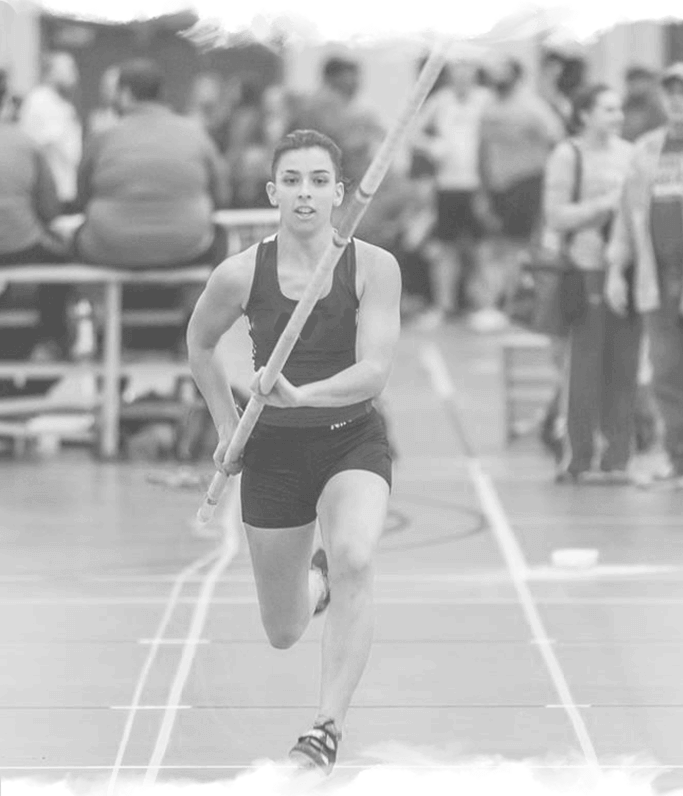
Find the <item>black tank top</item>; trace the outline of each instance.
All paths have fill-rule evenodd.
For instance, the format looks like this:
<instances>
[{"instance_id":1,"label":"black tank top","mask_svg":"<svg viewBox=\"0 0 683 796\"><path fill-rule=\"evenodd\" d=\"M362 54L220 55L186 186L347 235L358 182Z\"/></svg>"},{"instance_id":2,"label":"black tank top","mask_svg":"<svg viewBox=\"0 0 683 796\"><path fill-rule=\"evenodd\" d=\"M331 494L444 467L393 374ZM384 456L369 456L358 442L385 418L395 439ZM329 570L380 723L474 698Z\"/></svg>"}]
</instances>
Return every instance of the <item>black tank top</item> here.
<instances>
[{"instance_id":1,"label":"black tank top","mask_svg":"<svg viewBox=\"0 0 683 796\"><path fill-rule=\"evenodd\" d=\"M358 301L356 293L356 258L355 243L353 239L345 250L334 271L330 293L317 302L282 371L284 376L295 386L326 379L356 364L356 336ZM281 293L277 271L277 238L265 239L258 247L252 288L245 311L251 336L253 361L255 370L265 366L297 303ZM313 407L281 408L264 406L258 422L272 426L299 427L329 426L355 419L371 411L372 402L368 400L344 407Z\"/></svg>"}]
</instances>

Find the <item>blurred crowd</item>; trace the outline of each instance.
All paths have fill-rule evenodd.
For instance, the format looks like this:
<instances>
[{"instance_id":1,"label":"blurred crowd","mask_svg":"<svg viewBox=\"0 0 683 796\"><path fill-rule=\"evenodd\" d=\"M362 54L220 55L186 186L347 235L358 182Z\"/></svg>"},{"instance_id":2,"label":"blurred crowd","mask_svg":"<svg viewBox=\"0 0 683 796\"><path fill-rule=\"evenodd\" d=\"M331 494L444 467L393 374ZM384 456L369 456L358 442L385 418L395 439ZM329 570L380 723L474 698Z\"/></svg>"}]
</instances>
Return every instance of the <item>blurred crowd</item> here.
<instances>
[{"instance_id":1,"label":"blurred crowd","mask_svg":"<svg viewBox=\"0 0 683 796\"><path fill-rule=\"evenodd\" d=\"M633 478L629 468L634 454L663 446L670 462L654 479L683 485L683 162L682 110L683 106L683 66L675 65L658 74L640 64L629 67L624 76L625 91L593 80L580 56L549 50L543 56L535 86L527 77L522 63L510 57L483 64L468 59L450 64L422 109L413 141L408 209L394 241L381 241L399 256L407 286L420 271L428 275L412 325L429 333L460 316L476 333L498 332L511 327L524 272L538 274L550 264L555 276L566 268L577 277L561 284L563 302L576 305L572 318L560 329L557 324L546 325L557 373L557 388L540 429L542 441L555 457L558 483L626 483ZM539 305L549 297L537 292Z\"/></svg>"},{"instance_id":2,"label":"blurred crowd","mask_svg":"<svg viewBox=\"0 0 683 796\"><path fill-rule=\"evenodd\" d=\"M73 102L79 88L79 72L74 58L66 52L52 52L44 56L40 84L21 99L12 93L7 74L0 74L0 266L74 261L117 268L184 266L199 263L217 264L225 255L225 230L213 221L215 210L270 207L264 187L270 176L271 153L279 138L297 128L314 128L332 135L342 148L349 185L360 178L384 132L371 113L356 104L361 72L355 62L333 57L324 64L317 92L298 96L276 84L259 91L253 84L207 71L196 76L183 109L172 109L165 100L165 77L157 64L147 59L135 59L109 67L101 77L99 105L81 119ZM73 352L73 336L69 330L69 307L83 294L58 285L41 285L34 290L0 283L0 306L33 301L41 318L30 350L13 353L39 360L69 358ZM127 289L126 306L154 306L169 300L190 312L197 292L174 288L163 300L158 290ZM58 222L61 216L81 214L83 219L74 232Z\"/></svg>"},{"instance_id":3,"label":"blurred crowd","mask_svg":"<svg viewBox=\"0 0 683 796\"><path fill-rule=\"evenodd\" d=\"M642 315L660 304L638 261L646 250L654 274L668 273L663 293L680 298L681 271L676 230L680 225L681 159L676 135L667 133L653 148L668 155L668 173L661 172L651 229L635 231L631 208L619 205L640 146L655 132L675 129L672 103L683 86L683 73L670 69L662 76L636 64L624 74L625 91L593 82L583 57L567 50L546 49L533 77L519 60L506 56L455 60L443 71L414 124L407 167L394 162L362 220L356 235L395 253L403 270L405 319L417 330L428 333L460 317L477 333L508 329L523 269L539 252L569 247L589 293L588 312L553 344L558 374L565 374L543 424L542 439L556 455L560 478L576 479L591 471L598 457L600 473L621 473L628 463L634 435L647 448L662 423L683 476L683 385L678 374L661 387L661 362L671 363L672 330L643 328ZM164 74L154 62L140 58L110 67L101 78L100 105L81 120L73 103L80 76L73 57L63 51L45 55L40 84L20 100L13 95L8 76L0 73L0 266L69 260L125 268L218 263L226 252L222 229L212 220L215 209L268 207L265 189L274 144L291 129L316 129L331 136L341 147L349 198L387 132L373 109L363 104L363 69L352 57L331 57L323 64L315 92L299 95L278 84L264 88L208 71L195 77L184 109L171 109L164 100ZM39 308L40 324L29 355L35 358L68 358L74 354L68 320L73 294L65 287L42 285L30 296L0 283L0 306L31 299ZM81 212L84 220L67 239L55 230L56 217ZM196 295L175 288L169 300L190 310ZM133 290L126 300L136 306L160 298Z\"/></svg>"}]
</instances>

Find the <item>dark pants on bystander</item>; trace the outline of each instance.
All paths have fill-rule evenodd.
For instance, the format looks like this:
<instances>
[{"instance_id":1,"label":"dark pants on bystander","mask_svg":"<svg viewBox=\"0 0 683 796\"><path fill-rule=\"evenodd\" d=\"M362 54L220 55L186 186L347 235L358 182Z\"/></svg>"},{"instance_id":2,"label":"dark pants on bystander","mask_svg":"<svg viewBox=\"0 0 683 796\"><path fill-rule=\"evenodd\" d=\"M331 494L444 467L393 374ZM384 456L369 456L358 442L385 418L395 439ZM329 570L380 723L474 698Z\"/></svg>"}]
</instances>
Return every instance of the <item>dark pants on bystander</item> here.
<instances>
[{"instance_id":1,"label":"dark pants on bystander","mask_svg":"<svg viewBox=\"0 0 683 796\"><path fill-rule=\"evenodd\" d=\"M625 317L615 315L606 305L603 298L604 272L585 272L586 284L589 300L589 306L583 318L575 323L570 333L567 400L568 471L575 474L589 470L594 462L596 435L601 432L606 445L601 458L600 466L603 471L624 470L627 465L633 448L635 408L642 322L641 316L630 313Z\"/></svg>"},{"instance_id":2,"label":"dark pants on bystander","mask_svg":"<svg viewBox=\"0 0 683 796\"><path fill-rule=\"evenodd\" d=\"M203 287L196 284L178 285L124 285L122 297L123 310L150 310L179 308L185 311L188 321ZM214 237L210 247L192 260L153 265L142 263L135 265L122 266L114 264L94 263L87 260L80 244L79 237L82 227L75 233L72 245L74 258L89 265L118 269L122 271L146 271L178 269L196 265L218 265L226 258L228 242L226 228L219 224L214 224ZM178 351L184 345L185 329L172 325L168 327L146 328L129 328L123 330L122 341L125 349L173 350ZM78 295L86 298L96 306L96 316L102 319L104 300L101 286L88 286L79 287Z\"/></svg>"},{"instance_id":3,"label":"dark pants on bystander","mask_svg":"<svg viewBox=\"0 0 683 796\"><path fill-rule=\"evenodd\" d=\"M653 389L664 424L664 445L674 467L679 475L683 475L683 319L680 313L678 296L672 291L668 291L663 294L661 308L647 316L647 326L650 344L650 354L653 371Z\"/></svg>"},{"instance_id":4,"label":"dark pants on bystander","mask_svg":"<svg viewBox=\"0 0 683 796\"><path fill-rule=\"evenodd\" d=\"M39 315L38 325L32 344L52 342L57 346L64 356L68 352L68 324L67 309L71 286L60 284L41 284L36 286L32 285L11 285L7 291L0 299L0 303L6 307L15 307L30 304L37 307ZM2 281L2 267L27 266L31 264L66 262L67 258L66 247L59 247L57 242L54 247L40 243L19 252L0 254L0 281Z\"/></svg>"}]
</instances>

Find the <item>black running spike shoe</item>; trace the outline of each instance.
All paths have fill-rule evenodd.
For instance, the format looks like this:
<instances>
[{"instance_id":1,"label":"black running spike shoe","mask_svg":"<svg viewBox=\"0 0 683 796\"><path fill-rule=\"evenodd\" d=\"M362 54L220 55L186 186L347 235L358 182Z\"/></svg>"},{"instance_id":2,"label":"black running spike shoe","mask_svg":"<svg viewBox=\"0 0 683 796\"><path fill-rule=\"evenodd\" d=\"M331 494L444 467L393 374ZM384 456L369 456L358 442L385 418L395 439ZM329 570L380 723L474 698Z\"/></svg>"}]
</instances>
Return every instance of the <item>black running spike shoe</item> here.
<instances>
[{"instance_id":1,"label":"black running spike shoe","mask_svg":"<svg viewBox=\"0 0 683 796\"><path fill-rule=\"evenodd\" d=\"M311 568L320 571L325 584L325 589L323 594L320 598L314 612L314 616L318 615L326 609L330 601L330 590L328 574L329 568L326 554L323 548L319 548L312 557L311 564Z\"/></svg>"},{"instance_id":2,"label":"black running spike shoe","mask_svg":"<svg viewBox=\"0 0 683 796\"><path fill-rule=\"evenodd\" d=\"M297 744L291 749L289 756L299 769L307 771L318 771L327 775L331 773L336 761L339 741L341 740L341 733L336 727L333 719L329 719L323 722L316 722L311 730L298 738Z\"/></svg>"}]
</instances>

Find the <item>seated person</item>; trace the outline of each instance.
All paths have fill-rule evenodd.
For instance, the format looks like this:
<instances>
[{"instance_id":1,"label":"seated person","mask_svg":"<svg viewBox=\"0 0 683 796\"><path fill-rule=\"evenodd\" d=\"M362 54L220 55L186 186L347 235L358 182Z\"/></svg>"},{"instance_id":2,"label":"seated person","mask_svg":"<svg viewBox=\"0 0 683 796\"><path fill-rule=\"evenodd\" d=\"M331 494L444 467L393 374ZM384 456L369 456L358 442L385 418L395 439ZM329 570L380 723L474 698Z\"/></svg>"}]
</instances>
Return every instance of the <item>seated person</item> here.
<instances>
[{"instance_id":1,"label":"seated person","mask_svg":"<svg viewBox=\"0 0 683 796\"><path fill-rule=\"evenodd\" d=\"M211 261L217 241L212 219L213 210L222 201L224 190L218 151L208 135L191 120L175 113L162 102L163 78L158 66L146 60L133 60L122 65L118 79L117 104L123 116L119 124L93 137L85 152L79 173L79 202L85 211L85 220L75 240L78 256L87 263L126 268L182 265Z\"/></svg>"},{"instance_id":2,"label":"seated person","mask_svg":"<svg viewBox=\"0 0 683 796\"><path fill-rule=\"evenodd\" d=\"M64 261L67 251L66 244L49 231L48 224L58 215L60 206L53 176L44 155L12 119L12 100L4 73L0 73L0 305L4 307L39 307L39 324L30 337L22 340L20 335L4 335L1 357L26 357L33 350L33 358L48 359L60 358L66 355L68 344L66 313L68 285L8 285L2 278L2 267L28 264Z\"/></svg>"},{"instance_id":3,"label":"seated person","mask_svg":"<svg viewBox=\"0 0 683 796\"><path fill-rule=\"evenodd\" d=\"M163 75L152 61L140 59L124 63L120 68L116 102L122 117L117 125L93 137L88 143L79 172L79 202L85 212L85 221L76 234L74 244L77 257L86 263L129 269L220 262L225 256L225 235L212 222L213 211L223 203L225 184L218 151L207 133L191 119L175 113L163 103ZM162 292L155 288L127 291L126 304L133 297L138 305L149 306L147 295L158 299ZM194 293L181 289L186 303L193 303ZM178 296L178 289L172 289L171 294Z\"/></svg>"}]
</instances>

